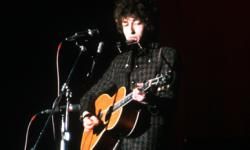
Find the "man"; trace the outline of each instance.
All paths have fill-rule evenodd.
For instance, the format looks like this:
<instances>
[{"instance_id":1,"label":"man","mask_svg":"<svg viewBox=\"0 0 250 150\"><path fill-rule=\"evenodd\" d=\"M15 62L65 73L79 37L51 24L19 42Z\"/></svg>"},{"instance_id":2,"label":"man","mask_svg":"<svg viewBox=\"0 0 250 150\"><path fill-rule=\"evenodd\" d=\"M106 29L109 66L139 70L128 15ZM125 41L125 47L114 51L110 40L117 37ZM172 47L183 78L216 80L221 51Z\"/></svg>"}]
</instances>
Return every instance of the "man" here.
<instances>
[{"instance_id":1,"label":"man","mask_svg":"<svg viewBox=\"0 0 250 150\"><path fill-rule=\"evenodd\" d=\"M110 95L114 94L120 87L126 87L126 93L131 92L132 103L136 102L136 106L139 106L138 112L146 112L141 114L145 125L137 125L144 128L141 132L130 137L130 132L126 135L121 135L115 131L113 139L118 138L118 139L114 147L115 149L130 150L148 150L164 149L165 143L164 139L166 120L166 114L169 102L173 100L175 95L176 59L176 51L172 48L160 46L160 44L154 41L156 36L155 22L154 17L156 17L156 10L152 1L150 0L117 0L115 7L114 16L117 26L118 32L124 35L126 45L124 47L124 53L117 56L112 62L110 66L99 81L86 93L84 95L81 100L81 118L83 122L84 132L84 139L82 139L82 145L86 144L87 136L98 126L105 130L107 123L95 112L96 110L95 100L102 94L107 93ZM156 78L160 74L167 75L167 81L164 85L156 86L151 86L152 79ZM109 110L112 117L112 107L108 107ZM145 86L150 86L149 90L145 91ZM143 114L149 115L148 119L142 115ZM128 105L123 106L130 108L133 106ZM109 116L107 120L111 118L109 113ZM140 124L138 119L136 123Z\"/></svg>"}]
</instances>

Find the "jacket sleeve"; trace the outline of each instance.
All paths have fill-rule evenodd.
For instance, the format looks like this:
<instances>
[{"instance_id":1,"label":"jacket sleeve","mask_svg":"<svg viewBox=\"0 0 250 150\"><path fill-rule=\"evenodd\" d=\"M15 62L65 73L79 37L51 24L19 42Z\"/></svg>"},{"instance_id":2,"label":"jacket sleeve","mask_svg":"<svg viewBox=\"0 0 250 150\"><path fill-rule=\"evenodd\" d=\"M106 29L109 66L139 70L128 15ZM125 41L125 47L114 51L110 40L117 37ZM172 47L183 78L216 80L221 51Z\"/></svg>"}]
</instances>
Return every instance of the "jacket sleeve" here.
<instances>
[{"instance_id":1,"label":"jacket sleeve","mask_svg":"<svg viewBox=\"0 0 250 150\"><path fill-rule=\"evenodd\" d=\"M115 62L113 61L111 64L100 79L99 79L97 83L95 84L81 97L80 102L81 109L80 110L80 114L81 114L85 111L90 111L88 112L94 113L94 102L98 96L112 88L115 85L113 81L114 75Z\"/></svg>"}]
</instances>

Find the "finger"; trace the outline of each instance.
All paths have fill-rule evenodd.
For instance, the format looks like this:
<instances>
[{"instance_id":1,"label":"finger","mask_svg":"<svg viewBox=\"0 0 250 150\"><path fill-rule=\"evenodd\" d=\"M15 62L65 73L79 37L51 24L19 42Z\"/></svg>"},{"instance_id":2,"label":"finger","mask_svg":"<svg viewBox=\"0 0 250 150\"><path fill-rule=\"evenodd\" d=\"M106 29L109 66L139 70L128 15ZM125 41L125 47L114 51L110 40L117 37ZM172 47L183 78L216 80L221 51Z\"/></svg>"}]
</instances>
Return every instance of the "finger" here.
<instances>
[{"instance_id":1,"label":"finger","mask_svg":"<svg viewBox=\"0 0 250 150\"><path fill-rule=\"evenodd\" d=\"M83 126L86 128L91 128L89 127L93 126L94 123L93 122L90 118L91 117L85 117L83 120Z\"/></svg>"},{"instance_id":2,"label":"finger","mask_svg":"<svg viewBox=\"0 0 250 150\"><path fill-rule=\"evenodd\" d=\"M132 98L137 101L143 101L145 98L145 93L144 92L140 92L138 89L134 89L133 91Z\"/></svg>"},{"instance_id":3,"label":"finger","mask_svg":"<svg viewBox=\"0 0 250 150\"><path fill-rule=\"evenodd\" d=\"M85 122L84 123L84 127L88 127L92 125L93 124L92 121L87 121Z\"/></svg>"},{"instance_id":4,"label":"finger","mask_svg":"<svg viewBox=\"0 0 250 150\"><path fill-rule=\"evenodd\" d=\"M146 96L141 95L137 95L135 100L139 101L143 101L145 97Z\"/></svg>"},{"instance_id":5,"label":"finger","mask_svg":"<svg viewBox=\"0 0 250 150\"><path fill-rule=\"evenodd\" d=\"M90 118L93 122L95 125L99 124L99 119L95 116L91 116Z\"/></svg>"},{"instance_id":6,"label":"finger","mask_svg":"<svg viewBox=\"0 0 250 150\"><path fill-rule=\"evenodd\" d=\"M143 87L143 83L136 83L136 87L141 88Z\"/></svg>"}]
</instances>

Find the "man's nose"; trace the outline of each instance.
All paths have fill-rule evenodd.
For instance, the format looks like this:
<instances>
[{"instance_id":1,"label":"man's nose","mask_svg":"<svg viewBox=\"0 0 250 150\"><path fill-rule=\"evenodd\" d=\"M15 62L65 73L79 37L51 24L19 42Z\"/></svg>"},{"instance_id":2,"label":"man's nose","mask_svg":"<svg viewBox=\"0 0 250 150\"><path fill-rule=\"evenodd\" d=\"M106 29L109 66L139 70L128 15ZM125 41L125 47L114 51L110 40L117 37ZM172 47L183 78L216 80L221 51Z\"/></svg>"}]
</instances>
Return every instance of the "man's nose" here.
<instances>
[{"instance_id":1,"label":"man's nose","mask_svg":"<svg viewBox=\"0 0 250 150\"><path fill-rule=\"evenodd\" d=\"M134 26L132 24L131 27L131 34L135 34Z\"/></svg>"}]
</instances>

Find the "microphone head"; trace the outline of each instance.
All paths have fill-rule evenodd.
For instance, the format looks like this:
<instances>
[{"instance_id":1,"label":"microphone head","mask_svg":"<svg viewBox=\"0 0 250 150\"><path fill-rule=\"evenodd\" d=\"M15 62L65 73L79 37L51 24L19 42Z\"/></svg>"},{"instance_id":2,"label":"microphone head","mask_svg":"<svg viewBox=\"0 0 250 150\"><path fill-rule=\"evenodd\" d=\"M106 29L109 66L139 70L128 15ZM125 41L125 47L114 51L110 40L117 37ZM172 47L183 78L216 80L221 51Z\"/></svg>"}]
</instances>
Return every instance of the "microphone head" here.
<instances>
[{"instance_id":1,"label":"microphone head","mask_svg":"<svg viewBox=\"0 0 250 150\"><path fill-rule=\"evenodd\" d=\"M81 109L80 104L70 104L69 107L69 111L72 112L76 112L80 111L80 107Z\"/></svg>"},{"instance_id":2,"label":"microphone head","mask_svg":"<svg viewBox=\"0 0 250 150\"><path fill-rule=\"evenodd\" d=\"M95 35L99 35L100 33L98 29L89 29L88 30L87 29L88 35L92 36L91 37Z\"/></svg>"}]
</instances>

